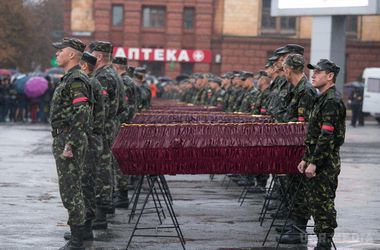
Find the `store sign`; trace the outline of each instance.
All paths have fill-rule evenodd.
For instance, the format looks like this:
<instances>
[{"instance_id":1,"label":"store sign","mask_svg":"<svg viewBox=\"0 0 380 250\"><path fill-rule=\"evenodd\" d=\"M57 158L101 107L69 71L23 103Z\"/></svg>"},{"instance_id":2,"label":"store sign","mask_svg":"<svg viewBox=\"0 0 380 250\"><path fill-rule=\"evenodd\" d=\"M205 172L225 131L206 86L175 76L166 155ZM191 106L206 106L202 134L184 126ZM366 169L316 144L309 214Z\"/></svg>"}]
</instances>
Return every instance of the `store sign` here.
<instances>
[{"instance_id":1,"label":"store sign","mask_svg":"<svg viewBox=\"0 0 380 250\"><path fill-rule=\"evenodd\" d=\"M130 60L143 61L150 61L173 62L206 63L211 63L212 59L211 50L195 50L173 49L147 48L131 48L115 47L113 53L113 57L126 57Z\"/></svg>"}]
</instances>

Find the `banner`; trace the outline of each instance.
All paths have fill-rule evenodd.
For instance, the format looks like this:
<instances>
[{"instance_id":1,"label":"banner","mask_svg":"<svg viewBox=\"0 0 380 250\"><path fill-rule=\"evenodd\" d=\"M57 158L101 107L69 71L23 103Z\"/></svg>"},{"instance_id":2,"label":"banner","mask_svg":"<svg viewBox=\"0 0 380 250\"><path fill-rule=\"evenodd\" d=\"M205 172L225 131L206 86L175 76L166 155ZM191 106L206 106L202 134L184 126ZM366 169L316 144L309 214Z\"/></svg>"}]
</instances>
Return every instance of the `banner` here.
<instances>
[{"instance_id":1,"label":"banner","mask_svg":"<svg viewBox=\"0 0 380 250\"><path fill-rule=\"evenodd\" d=\"M212 55L210 50L196 50L174 49L148 48L131 48L115 47L113 53L113 57L126 57L130 60L137 61L150 61L173 62L178 62L201 63L212 63Z\"/></svg>"}]
</instances>

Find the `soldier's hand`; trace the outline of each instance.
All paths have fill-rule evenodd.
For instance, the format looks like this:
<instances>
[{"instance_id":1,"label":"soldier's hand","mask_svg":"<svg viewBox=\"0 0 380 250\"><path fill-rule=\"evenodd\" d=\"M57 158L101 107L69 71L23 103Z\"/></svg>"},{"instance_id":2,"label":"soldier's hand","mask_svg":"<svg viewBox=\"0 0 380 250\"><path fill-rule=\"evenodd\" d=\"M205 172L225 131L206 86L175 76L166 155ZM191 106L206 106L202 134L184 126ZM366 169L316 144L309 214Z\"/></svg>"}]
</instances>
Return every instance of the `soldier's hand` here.
<instances>
[{"instance_id":1,"label":"soldier's hand","mask_svg":"<svg viewBox=\"0 0 380 250\"><path fill-rule=\"evenodd\" d=\"M72 149L70 144L65 144L65 146L63 152L63 156L67 158L72 158L73 156Z\"/></svg>"},{"instance_id":2,"label":"soldier's hand","mask_svg":"<svg viewBox=\"0 0 380 250\"><path fill-rule=\"evenodd\" d=\"M311 178L316 176L316 165L311 163L310 163L305 170L305 173L306 177Z\"/></svg>"},{"instance_id":3,"label":"soldier's hand","mask_svg":"<svg viewBox=\"0 0 380 250\"><path fill-rule=\"evenodd\" d=\"M300 173L304 173L306 165L306 161L302 160L298 165L298 169Z\"/></svg>"}]
</instances>

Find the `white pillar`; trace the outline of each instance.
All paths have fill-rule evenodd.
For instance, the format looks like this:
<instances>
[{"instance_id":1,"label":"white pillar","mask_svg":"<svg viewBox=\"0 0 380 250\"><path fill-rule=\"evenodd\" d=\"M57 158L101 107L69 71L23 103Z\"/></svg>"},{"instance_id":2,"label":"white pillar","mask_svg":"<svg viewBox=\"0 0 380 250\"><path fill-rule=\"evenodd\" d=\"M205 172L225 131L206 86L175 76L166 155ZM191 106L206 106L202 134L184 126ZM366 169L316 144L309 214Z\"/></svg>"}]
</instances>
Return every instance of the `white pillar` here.
<instances>
[{"instance_id":1,"label":"white pillar","mask_svg":"<svg viewBox=\"0 0 380 250\"><path fill-rule=\"evenodd\" d=\"M336 84L338 91L342 93L343 92L343 88L345 72L345 61L346 57L345 53L346 47L345 22L345 16L314 16L313 19L312 35L311 44L311 63L314 64L318 62L322 58L330 60L337 64L341 68L337 79Z\"/></svg>"}]
</instances>

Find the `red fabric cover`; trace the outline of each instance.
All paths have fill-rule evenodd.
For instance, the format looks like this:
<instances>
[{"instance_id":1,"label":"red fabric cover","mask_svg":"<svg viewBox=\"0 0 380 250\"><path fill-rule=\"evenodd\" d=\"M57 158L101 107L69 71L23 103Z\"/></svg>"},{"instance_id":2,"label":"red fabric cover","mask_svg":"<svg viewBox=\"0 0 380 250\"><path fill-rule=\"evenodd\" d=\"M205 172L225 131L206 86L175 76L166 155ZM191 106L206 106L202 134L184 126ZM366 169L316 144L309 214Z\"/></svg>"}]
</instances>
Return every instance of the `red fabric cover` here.
<instances>
[{"instance_id":1,"label":"red fabric cover","mask_svg":"<svg viewBox=\"0 0 380 250\"><path fill-rule=\"evenodd\" d=\"M272 173L297 173L297 166L303 155L304 149L304 141L307 130L306 124L243 123L207 124L137 124L123 125L112 147L113 152L123 173L129 175L141 175L152 174L156 175L171 174L223 174L232 173L249 174Z\"/></svg>"},{"instance_id":2,"label":"red fabric cover","mask_svg":"<svg viewBox=\"0 0 380 250\"><path fill-rule=\"evenodd\" d=\"M258 122L272 122L272 118L269 116L263 116L241 115L231 114L221 113L223 114L217 113L162 113L158 114L152 113L140 113L135 116L130 123L139 124L149 124L188 123L235 123Z\"/></svg>"}]
</instances>

